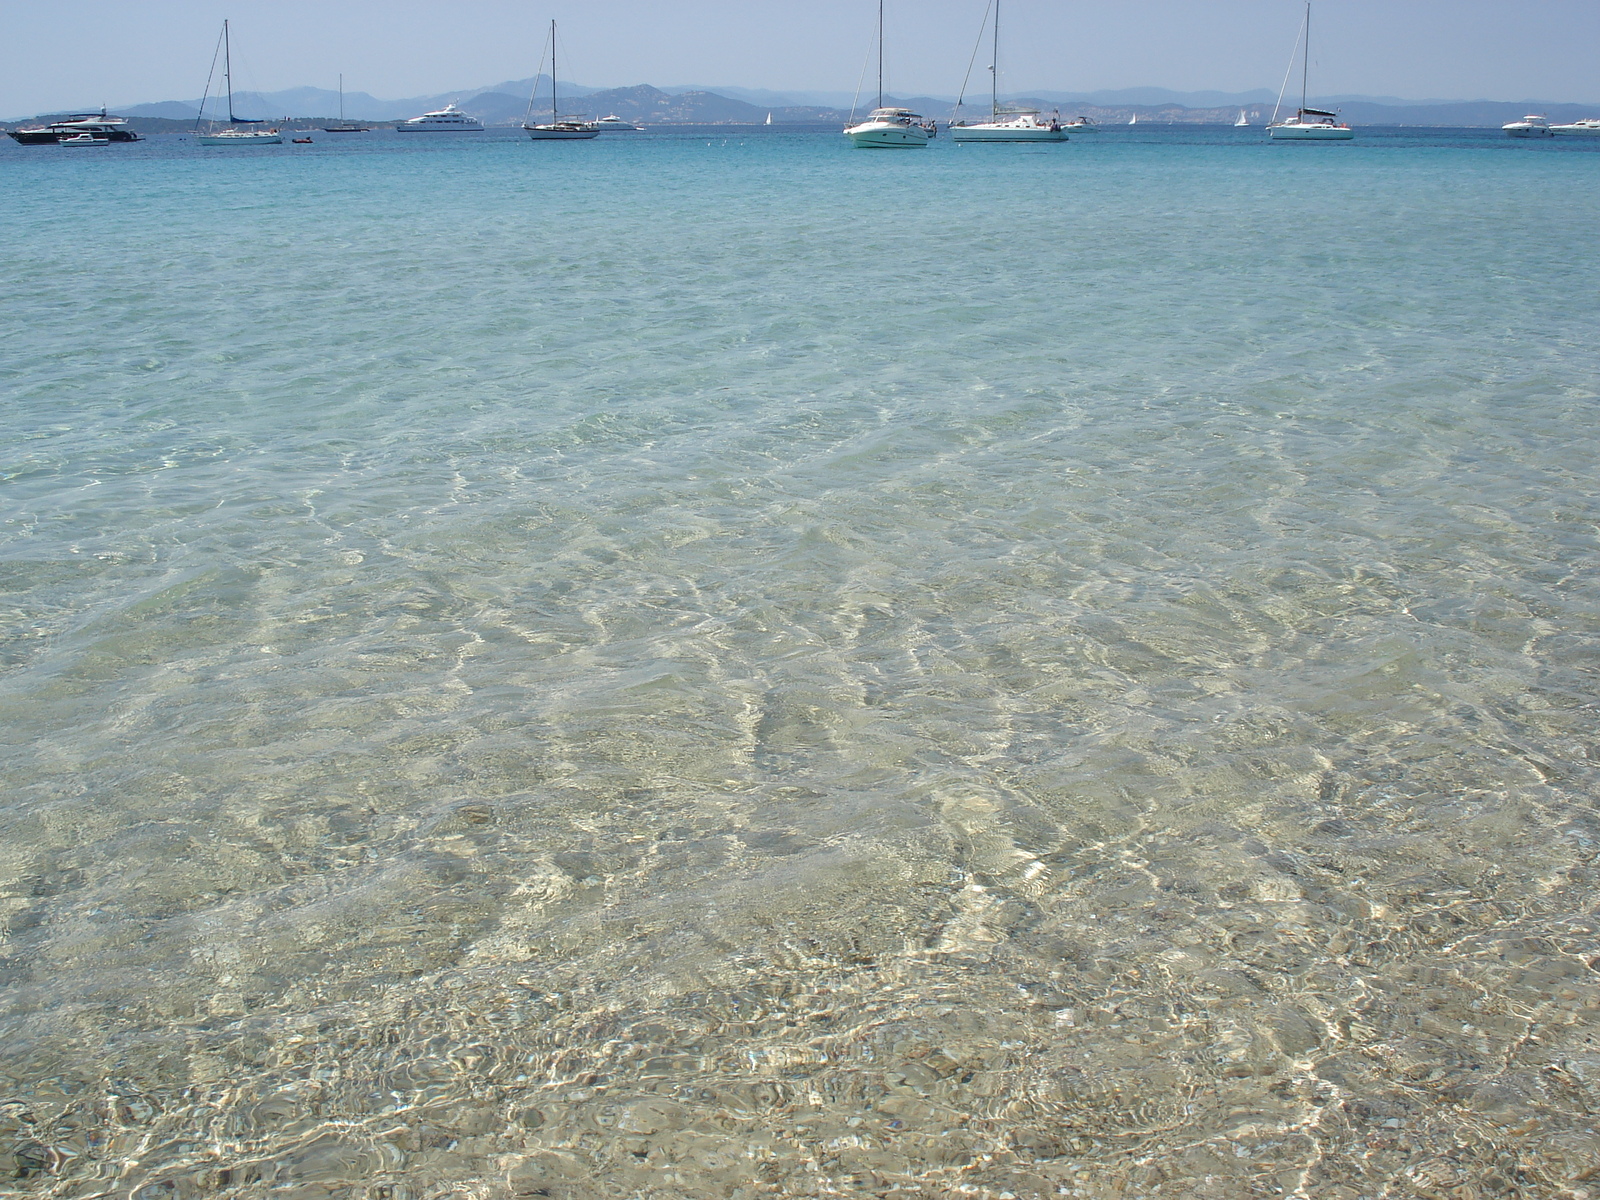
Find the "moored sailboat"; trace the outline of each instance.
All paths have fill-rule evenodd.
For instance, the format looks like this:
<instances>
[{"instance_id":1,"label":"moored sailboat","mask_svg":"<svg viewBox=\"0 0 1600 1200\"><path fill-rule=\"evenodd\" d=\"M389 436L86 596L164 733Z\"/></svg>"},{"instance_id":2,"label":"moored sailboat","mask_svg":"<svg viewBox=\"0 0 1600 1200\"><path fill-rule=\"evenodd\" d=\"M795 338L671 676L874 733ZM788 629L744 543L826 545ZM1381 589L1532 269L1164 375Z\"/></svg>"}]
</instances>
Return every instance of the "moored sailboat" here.
<instances>
[{"instance_id":1,"label":"moored sailboat","mask_svg":"<svg viewBox=\"0 0 1600 1200\"><path fill-rule=\"evenodd\" d=\"M529 124L527 115L522 126L532 140L587 140L595 138L600 131L596 123L574 120L562 121L559 116L557 102L557 67L556 22L551 20L550 49L552 103L552 120L545 124ZM530 117L534 100L531 96L528 110Z\"/></svg>"},{"instance_id":2,"label":"moored sailboat","mask_svg":"<svg viewBox=\"0 0 1600 1200\"><path fill-rule=\"evenodd\" d=\"M342 81L342 72L339 76L339 123L335 126L323 127L323 132L340 133L367 132L369 127L348 123L345 118Z\"/></svg>"},{"instance_id":3,"label":"moored sailboat","mask_svg":"<svg viewBox=\"0 0 1600 1200\"><path fill-rule=\"evenodd\" d=\"M1294 118L1278 121L1278 113L1292 68L1293 54L1268 130L1269 138L1277 140L1321 141L1337 141L1352 140L1355 132L1346 124L1340 122L1336 112L1307 107L1307 91L1309 64L1309 38L1311 3L1307 0L1301 35L1297 40L1296 49L1304 45L1301 104Z\"/></svg>"},{"instance_id":4,"label":"moored sailboat","mask_svg":"<svg viewBox=\"0 0 1600 1200\"><path fill-rule=\"evenodd\" d=\"M267 124L265 120L238 118L234 111L231 78L231 39L229 29L229 21L225 19L221 37L228 108L228 128L220 131L200 132L212 76L208 75L208 79L195 126L196 141L202 145L240 146L282 144L281 132L277 129L252 129L239 127ZM212 71L214 76L216 57L214 52Z\"/></svg>"},{"instance_id":5,"label":"moored sailboat","mask_svg":"<svg viewBox=\"0 0 1600 1200\"><path fill-rule=\"evenodd\" d=\"M998 99L998 68L1000 13L1000 0L991 0L993 38L990 70L991 78L991 115L988 121L969 124L958 120L950 126L952 140L959 143L978 142L1065 142L1069 136L1062 128L1058 117L1045 118L1037 110L1023 109L1001 110ZM966 82L955 106L958 113L964 98Z\"/></svg>"}]
</instances>

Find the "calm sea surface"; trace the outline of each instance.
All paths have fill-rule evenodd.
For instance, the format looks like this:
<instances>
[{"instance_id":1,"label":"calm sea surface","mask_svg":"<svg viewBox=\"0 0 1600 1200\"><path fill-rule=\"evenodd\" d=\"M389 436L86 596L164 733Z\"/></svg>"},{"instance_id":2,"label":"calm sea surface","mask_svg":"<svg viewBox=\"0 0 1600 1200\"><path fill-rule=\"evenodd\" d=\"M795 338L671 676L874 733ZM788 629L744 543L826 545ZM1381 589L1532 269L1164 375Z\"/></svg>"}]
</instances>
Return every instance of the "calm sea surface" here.
<instances>
[{"instance_id":1,"label":"calm sea surface","mask_svg":"<svg viewBox=\"0 0 1600 1200\"><path fill-rule=\"evenodd\" d=\"M1600 145L1516 143L1491 134L1364 131L1352 145L1268 145L1257 130L1111 130L1058 146L852 152L837 134L719 130L558 143L378 134L235 152L168 138L84 152L0 145L0 1192L77 1198L838 1197L1585 1197L1599 1190L1600 722Z\"/></svg>"}]
</instances>

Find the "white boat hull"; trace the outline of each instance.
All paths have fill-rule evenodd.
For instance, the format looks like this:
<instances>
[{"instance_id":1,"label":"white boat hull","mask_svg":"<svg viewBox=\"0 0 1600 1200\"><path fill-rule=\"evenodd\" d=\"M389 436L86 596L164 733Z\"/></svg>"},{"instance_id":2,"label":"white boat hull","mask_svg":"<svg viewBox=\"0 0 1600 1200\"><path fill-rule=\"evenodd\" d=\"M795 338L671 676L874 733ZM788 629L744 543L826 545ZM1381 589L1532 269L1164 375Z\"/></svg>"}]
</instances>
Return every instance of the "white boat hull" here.
<instances>
[{"instance_id":1,"label":"white boat hull","mask_svg":"<svg viewBox=\"0 0 1600 1200\"><path fill-rule=\"evenodd\" d=\"M223 146L242 146L282 144L283 140L280 133L274 131L257 133L225 133L205 135L197 135L196 140L200 145Z\"/></svg>"},{"instance_id":2,"label":"white boat hull","mask_svg":"<svg viewBox=\"0 0 1600 1200\"><path fill-rule=\"evenodd\" d=\"M589 140L598 136L599 130L595 129L569 129L528 127L524 126L525 131L532 140Z\"/></svg>"},{"instance_id":3,"label":"white boat hull","mask_svg":"<svg viewBox=\"0 0 1600 1200\"><path fill-rule=\"evenodd\" d=\"M950 130L951 139L956 142L1064 142L1069 140L1068 134L1062 129L1016 127L1004 125L981 125L952 126Z\"/></svg>"},{"instance_id":4,"label":"white boat hull","mask_svg":"<svg viewBox=\"0 0 1600 1200\"><path fill-rule=\"evenodd\" d=\"M1355 131L1347 127L1323 125L1300 125L1288 124L1268 127L1269 137L1275 140L1325 141L1352 141Z\"/></svg>"},{"instance_id":5,"label":"white boat hull","mask_svg":"<svg viewBox=\"0 0 1600 1200\"><path fill-rule=\"evenodd\" d=\"M894 123L871 122L846 129L845 134L857 148L908 148L925 147L929 140L929 132L917 125L905 125Z\"/></svg>"},{"instance_id":6,"label":"white boat hull","mask_svg":"<svg viewBox=\"0 0 1600 1200\"><path fill-rule=\"evenodd\" d=\"M1585 121L1572 124L1551 126L1550 133L1554 135L1565 136L1579 136L1600 137L1600 121Z\"/></svg>"}]
</instances>

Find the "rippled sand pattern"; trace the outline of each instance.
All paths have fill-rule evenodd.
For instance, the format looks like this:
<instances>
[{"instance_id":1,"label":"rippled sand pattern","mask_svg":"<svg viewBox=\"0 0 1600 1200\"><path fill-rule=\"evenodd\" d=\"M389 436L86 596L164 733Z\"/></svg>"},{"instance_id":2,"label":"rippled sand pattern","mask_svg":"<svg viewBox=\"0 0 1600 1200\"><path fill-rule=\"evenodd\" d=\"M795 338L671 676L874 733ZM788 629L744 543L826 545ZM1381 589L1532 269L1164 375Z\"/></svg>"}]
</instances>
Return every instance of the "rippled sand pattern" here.
<instances>
[{"instance_id":1,"label":"rippled sand pattern","mask_svg":"<svg viewBox=\"0 0 1600 1200\"><path fill-rule=\"evenodd\" d=\"M1047 150L935 146L917 160L850 153L824 137L654 139L577 148L504 143L253 158L152 144L90 164L5 152L15 195L4 245L0 700L6 786L0 813L0 1194L68 1198L949 1197L1584 1197L1600 1194L1600 941L1597 937L1600 608L1595 244L1600 155L1440 140L1312 148L1117 140ZM117 253L17 237L71 204Z\"/></svg>"}]
</instances>

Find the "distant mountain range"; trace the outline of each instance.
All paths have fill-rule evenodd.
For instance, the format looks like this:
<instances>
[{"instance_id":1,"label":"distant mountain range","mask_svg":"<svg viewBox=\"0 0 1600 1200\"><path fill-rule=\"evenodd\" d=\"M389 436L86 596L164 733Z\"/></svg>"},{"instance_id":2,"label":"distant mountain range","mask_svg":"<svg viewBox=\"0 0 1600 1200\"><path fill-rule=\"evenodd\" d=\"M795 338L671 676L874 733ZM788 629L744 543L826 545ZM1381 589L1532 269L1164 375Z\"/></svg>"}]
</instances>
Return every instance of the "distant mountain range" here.
<instances>
[{"instance_id":1,"label":"distant mountain range","mask_svg":"<svg viewBox=\"0 0 1600 1200\"><path fill-rule=\"evenodd\" d=\"M640 124L761 124L770 113L774 123L838 123L847 117L853 97L834 92L785 92L732 88L634 86L605 90L564 83L560 88L562 114L600 116L612 113ZM1126 121L1134 116L1153 123L1231 123L1242 108L1259 124L1271 110L1277 94L1265 89L1239 93L1171 91L1157 87L1085 92L1041 92L1007 98L1008 103L1060 110L1066 115L1086 115L1102 121ZM1315 98L1316 105L1337 109L1354 124L1495 127L1532 111L1562 122L1600 114L1600 104L1570 104L1536 101L1489 101L1419 100L1351 95ZM343 94L344 114L350 120L391 123L454 103L489 125L515 125L525 118L530 94L539 97L531 111L537 117L549 117L549 77L541 76L455 92L384 101L358 91ZM269 93L235 93L235 112L241 117L325 119L339 114L339 93L325 89L303 87ZM135 104L116 110L136 122L152 122L152 129L195 120L200 100ZM897 98L893 102L943 120L950 117L956 97L947 95ZM214 97L205 104L208 118L218 115L219 107ZM969 101L966 111L972 113L986 106Z\"/></svg>"}]
</instances>

